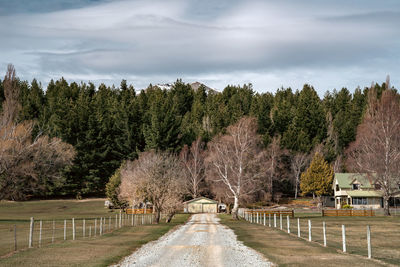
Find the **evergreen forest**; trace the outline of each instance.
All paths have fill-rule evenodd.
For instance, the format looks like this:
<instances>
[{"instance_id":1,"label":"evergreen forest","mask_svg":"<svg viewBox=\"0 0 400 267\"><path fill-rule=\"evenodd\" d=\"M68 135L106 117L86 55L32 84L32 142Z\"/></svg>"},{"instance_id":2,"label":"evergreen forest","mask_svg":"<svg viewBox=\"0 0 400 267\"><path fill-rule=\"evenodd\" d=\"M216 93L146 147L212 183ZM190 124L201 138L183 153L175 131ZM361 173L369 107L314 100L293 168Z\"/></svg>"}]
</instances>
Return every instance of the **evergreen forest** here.
<instances>
[{"instance_id":1,"label":"evergreen forest","mask_svg":"<svg viewBox=\"0 0 400 267\"><path fill-rule=\"evenodd\" d=\"M124 160L136 159L140 152L149 150L166 151L178 154L185 145L189 145L199 137L206 143L244 116L254 116L258 122L258 131L266 148L278 136L280 149L286 152L281 154L278 174L273 183L274 191L287 195L294 195L294 179L290 169L291 156L297 153L310 154L318 147L326 161L335 166L335 171L345 171L345 166L339 163L345 150L351 142L355 140L357 127L361 122L366 107L369 88L357 88L351 91L345 88L326 92L321 99L314 87L307 84L300 90L281 88L274 93L256 93L250 84L239 86L228 85L220 93L203 85L197 88L178 79L169 90L151 85L139 92L124 79L119 87L102 85L96 86L91 83L69 83L62 78L56 81L51 81L45 89L36 79L31 82L17 80L20 91L20 109L18 121L35 121L34 135L41 132L51 137L56 137L73 146L76 152L73 163L63 170L63 178L62 182L35 193L34 198L104 196L107 182ZM386 83L374 85L379 95L386 87ZM3 84L0 80L0 104L4 99Z\"/></svg>"}]
</instances>

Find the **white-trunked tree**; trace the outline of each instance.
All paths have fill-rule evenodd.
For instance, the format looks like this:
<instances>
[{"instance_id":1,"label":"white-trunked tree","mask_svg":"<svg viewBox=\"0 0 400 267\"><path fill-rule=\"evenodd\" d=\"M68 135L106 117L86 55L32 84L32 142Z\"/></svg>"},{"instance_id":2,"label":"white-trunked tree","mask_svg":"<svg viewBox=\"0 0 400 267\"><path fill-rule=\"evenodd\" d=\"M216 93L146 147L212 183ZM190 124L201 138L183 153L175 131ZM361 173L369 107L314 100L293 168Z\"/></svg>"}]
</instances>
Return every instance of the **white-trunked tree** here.
<instances>
[{"instance_id":1,"label":"white-trunked tree","mask_svg":"<svg viewBox=\"0 0 400 267\"><path fill-rule=\"evenodd\" d=\"M216 136L208 145L207 167L209 179L218 185L219 189L225 190L226 194L233 200L233 204L232 214L233 218L238 219L238 213L239 203L243 198L248 197L261 189L261 181L265 174L265 167L263 166L265 159L264 151L262 148L261 140L257 133L257 122L255 118L248 117L244 117L235 124L227 128L227 134Z\"/></svg>"}]
</instances>

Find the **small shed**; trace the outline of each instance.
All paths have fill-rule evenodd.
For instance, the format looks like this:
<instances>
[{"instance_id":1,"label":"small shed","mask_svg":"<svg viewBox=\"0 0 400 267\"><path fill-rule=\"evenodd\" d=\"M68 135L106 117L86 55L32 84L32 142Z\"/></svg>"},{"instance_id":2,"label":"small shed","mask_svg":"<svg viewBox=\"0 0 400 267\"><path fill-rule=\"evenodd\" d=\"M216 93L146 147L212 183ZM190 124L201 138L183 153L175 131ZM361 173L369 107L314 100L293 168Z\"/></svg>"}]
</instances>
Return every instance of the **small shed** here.
<instances>
[{"instance_id":1,"label":"small shed","mask_svg":"<svg viewBox=\"0 0 400 267\"><path fill-rule=\"evenodd\" d=\"M200 197L184 202L184 211L187 213L217 213L217 210L218 202L214 200L204 197Z\"/></svg>"}]
</instances>

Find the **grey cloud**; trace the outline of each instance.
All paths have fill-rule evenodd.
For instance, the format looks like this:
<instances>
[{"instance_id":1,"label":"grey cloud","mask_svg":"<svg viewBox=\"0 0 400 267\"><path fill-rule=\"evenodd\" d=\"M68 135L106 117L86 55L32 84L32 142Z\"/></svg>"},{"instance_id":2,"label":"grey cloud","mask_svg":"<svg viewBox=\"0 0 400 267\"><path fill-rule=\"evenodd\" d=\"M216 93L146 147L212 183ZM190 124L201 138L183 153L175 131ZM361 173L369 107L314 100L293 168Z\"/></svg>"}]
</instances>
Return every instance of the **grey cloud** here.
<instances>
[{"instance_id":1,"label":"grey cloud","mask_svg":"<svg viewBox=\"0 0 400 267\"><path fill-rule=\"evenodd\" d=\"M371 71L369 64L374 63L378 69L383 67L389 72L398 71L399 67L392 63L399 55L399 22L398 11L372 10L361 13L350 9L344 13L327 11L320 2L314 2L317 6L316 11L304 3L296 4L287 9L287 4L257 1L250 2L238 1L231 2L191 1L154 2L144 1L115 1L72 10L64 10L48 13L0 17L0 27L0 34L5 37L0 47L8 56L0 56L0 64L11 61L18 63L29 59L31 64L36 64L38 72L45 78L49 75L99 78L103 75L109 79L121 79L128 76L141 81L140 76L144 79L174 79L180 77L204 77L212 82L219 78L227 82L241 76L245 82L258 78L264 83L268 81L260 76L270 73L274 77L269 80L278 83L279 72L283 78L293 79L297 73L316 73L323 70L335 72L340 76L341 70L358 68L366 70L359 73ZM328 80L336 75L324 75ZM292 78L283 73L292 73Z\"/></svg>"}]
</instances>

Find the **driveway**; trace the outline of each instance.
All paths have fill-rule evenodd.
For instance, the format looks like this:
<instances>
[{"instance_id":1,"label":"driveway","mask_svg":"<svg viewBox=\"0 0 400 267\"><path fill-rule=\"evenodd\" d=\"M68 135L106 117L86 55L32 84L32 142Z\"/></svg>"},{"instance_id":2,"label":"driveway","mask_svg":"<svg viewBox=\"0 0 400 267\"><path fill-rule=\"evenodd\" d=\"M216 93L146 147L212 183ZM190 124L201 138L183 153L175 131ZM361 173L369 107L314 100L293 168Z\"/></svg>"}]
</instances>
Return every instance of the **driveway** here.
<instances>
[{"instance_id":1,"label":"driveway","mask_svg":"<svg viewBox=\"0 0 400 267\"><path fill-rule=\"evenodd\" d=\"M215 214L194 214L187 223L176 230L165 235L158 240L145 245L123 260L118 266L172 266L176 267L181 266L243 266L270 266L270 262L257 252L245 246L237 240L236 236L232 230L220 224L219 220Z\"/></svg>"}]
</instances>

